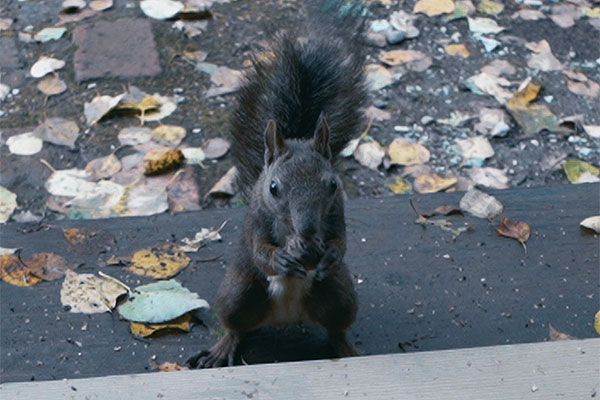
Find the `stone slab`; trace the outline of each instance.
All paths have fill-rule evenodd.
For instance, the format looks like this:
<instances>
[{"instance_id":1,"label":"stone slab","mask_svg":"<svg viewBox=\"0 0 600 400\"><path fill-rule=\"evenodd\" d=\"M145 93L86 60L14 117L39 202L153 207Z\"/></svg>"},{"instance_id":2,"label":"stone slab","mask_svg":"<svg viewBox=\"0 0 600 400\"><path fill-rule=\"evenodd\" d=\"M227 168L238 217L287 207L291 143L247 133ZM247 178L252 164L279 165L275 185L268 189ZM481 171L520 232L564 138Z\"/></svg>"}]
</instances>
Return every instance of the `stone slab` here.
<instances>
[{"instance_id":1,"label":"stone slab","mask_svg":"<svg viewBox=\"0 0 600 400\"><path fill-rule=\"evenodd\" d=\"M162 72L150 21L143 19L123 18L113 21L101 21L79 25L73 32L73 41L78 47L74 55L74 62L75 76L77 81L106 77L118 77L125 78L143 76L153 76Z\"/></svg>"}]
</instances>

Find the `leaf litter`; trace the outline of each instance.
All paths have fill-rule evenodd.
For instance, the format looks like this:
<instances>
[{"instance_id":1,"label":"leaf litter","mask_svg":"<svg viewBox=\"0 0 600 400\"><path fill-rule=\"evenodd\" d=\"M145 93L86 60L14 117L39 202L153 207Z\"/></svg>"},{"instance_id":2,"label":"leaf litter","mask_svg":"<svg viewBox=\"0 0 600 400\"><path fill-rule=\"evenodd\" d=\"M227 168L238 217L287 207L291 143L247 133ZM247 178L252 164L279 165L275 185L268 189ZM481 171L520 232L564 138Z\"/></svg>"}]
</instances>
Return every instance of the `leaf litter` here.
<instances>
[{"instance_id":1,"label":"leaf litter","mask_svg":"<svg viewBox=\"0 0 600 400\"><path fill-rule=\"evenodd\" d=\"M441 229L445 231L450 232L453 236L453 240L457 238L461 233L474 229L469 225L464 226L455 228L451 221L447 219L443 218L436 219L432 219L418 212L412 200L409 201L411 207L417 216L418 217L415 223L424 225L431 225L436 226Z\"/></svg>"},{"instance_id":2,"label":"leaf litter","mask_svg":"<svg viewBox=\"0 0 600 400\"><path fill-rule=\"evenodd\" d=\"M180 247L172 243L164 243L149 248L140 250L134 253L131 257L131 265L127 268L131 271L142 276L148 276L157 279L166 279L178 274L181 270L189 265L190 259Z\"/></svg>"},{"instance_id":3,"label":"leaf litter","mask_svg":"<svg viewBox=\"0 0 600 400\"><path fill-rule=\"evenodd\" d=\"M524 222L516 221L511 220L504 216L502 216L500 225L495 229L496 233L499 235L512 238L518 240L521 244L527 253L527 248L525 242L529 239L531 232L530 225Z\"/></svg>"},{"instance_id":4,"label":"leaf litter","mask_svg":"<svg viewBox=\"0 0 600 400\"><path fill-rule=\"evenodd\" d=\"M116 306L118 297L125 295L128 291L127 288L111 279L103 277L98 277L92 274L78 274L71 270L67 270L60 292L61 298L61 303L68 308L70 312L91 314L98 313L111 312Z\"/></svg>"}]
</instances>

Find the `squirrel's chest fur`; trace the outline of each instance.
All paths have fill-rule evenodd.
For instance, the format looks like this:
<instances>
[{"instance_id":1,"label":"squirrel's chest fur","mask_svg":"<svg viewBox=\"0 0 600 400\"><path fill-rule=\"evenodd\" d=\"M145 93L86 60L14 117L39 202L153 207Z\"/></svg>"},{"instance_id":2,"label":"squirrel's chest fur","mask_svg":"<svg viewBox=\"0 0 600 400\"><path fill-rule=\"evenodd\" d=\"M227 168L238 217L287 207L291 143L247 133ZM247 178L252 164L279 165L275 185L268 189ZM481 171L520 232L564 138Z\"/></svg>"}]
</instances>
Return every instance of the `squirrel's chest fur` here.
<instances>
[{"instance_id":1,"label":"squirrel's chest fur","mask_svg":"<svg viewBox=\"0 0 600 400\"><path fill-rule=\"evenodd\" d=\"M304 299L311 287L314 275L314 271L309 271L305 279L293 277L273 276L269 277L269 283L268 290L272 306L268 316L267 324L274 325L282 325L300 322L307 319L305 314L304 305Z\"/></svg>"}]
</instances>

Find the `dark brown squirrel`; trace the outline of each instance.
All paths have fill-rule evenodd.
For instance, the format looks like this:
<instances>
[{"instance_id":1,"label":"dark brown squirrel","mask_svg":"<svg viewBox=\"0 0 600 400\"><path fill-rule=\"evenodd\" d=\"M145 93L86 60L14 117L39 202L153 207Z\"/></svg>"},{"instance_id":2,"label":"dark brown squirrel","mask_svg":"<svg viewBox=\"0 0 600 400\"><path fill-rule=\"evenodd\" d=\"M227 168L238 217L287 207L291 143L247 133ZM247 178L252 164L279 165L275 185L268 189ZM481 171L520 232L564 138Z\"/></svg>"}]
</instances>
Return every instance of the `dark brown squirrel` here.
<instances>
[{"instance_id":1,"label":"dark brown squirrel","mask_svg":"<svg viewBox=\"0 0 600 400\"><path fill-rule=\"evenodd\" d=\"M190 366L206 368L233 364L236 348L244 334L259 327L305 321L317 323L326 329L338 356L356 355L356 350L345 333L355 319L358 303L350 273L343 259L346 249L346 235L342 186L332 164L334 158L350 140L358 136L364 127L362 107L366 100L363 67L364 56L360 46L363 18L356 8L341 0L309 2L307 23L291 31L275 33L272 58L253 61L254 68L246 77L238 97L238 103L232 120L233 154L238 170L238 180L249 202L238 251L229 266L217 294L216 311L225 330L222 338L211 348L188 359Z\"/></svg>"}]
</instances>

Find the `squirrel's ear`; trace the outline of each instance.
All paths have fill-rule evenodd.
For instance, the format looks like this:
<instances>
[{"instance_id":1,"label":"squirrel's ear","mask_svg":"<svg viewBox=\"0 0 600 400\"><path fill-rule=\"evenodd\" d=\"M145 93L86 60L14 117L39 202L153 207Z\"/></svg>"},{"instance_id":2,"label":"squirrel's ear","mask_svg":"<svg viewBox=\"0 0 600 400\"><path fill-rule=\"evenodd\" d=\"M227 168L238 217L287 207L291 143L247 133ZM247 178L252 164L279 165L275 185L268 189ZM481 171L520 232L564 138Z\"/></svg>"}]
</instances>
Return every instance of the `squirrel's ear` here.
<instances>
[{"instance_id":1,"label":"squirrel's ear","mask_svg":"<svg viewBox=\"0 0 600 400\"><path fill-rule=\"evenodd\" d=\"M284 139L278 131L277 126L275 121L271 119L268 121L267 126L264 133L265 147L265 155L264 153L265 164L269 165L279 156L284 152L285 146Z\"/></svg>"},{"instance_id":2,"label":"squirrel's ear","mask_svg":"<svg viewBox=\"0 0 600 400\"><path fill-rule=\"evenodd\" d=\"M315 131L312 146L313 144L313 149L327 159L331 159L331 152L329 144L329 128L325 117L322 111L318 119Z\"/></svg>"}]
</instances>

